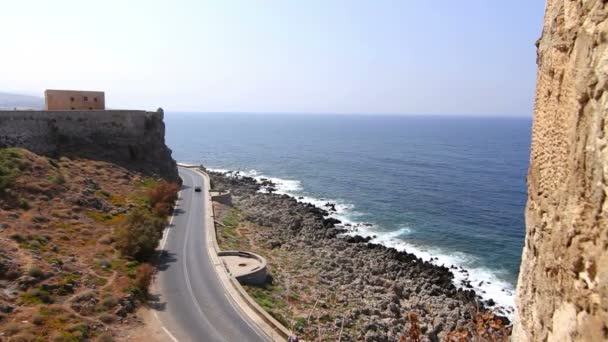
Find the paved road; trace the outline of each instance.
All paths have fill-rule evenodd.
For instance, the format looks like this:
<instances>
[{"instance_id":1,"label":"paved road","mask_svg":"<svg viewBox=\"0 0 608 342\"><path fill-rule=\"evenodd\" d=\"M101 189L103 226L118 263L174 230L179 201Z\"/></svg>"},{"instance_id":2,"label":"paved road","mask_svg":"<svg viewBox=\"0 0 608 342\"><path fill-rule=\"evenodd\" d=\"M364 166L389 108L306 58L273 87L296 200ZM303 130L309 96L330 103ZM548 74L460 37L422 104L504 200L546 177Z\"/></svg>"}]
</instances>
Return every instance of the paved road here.
<instances>
[{"instance_id":1,"label":"paved road","mask_svg":"<svg viewBox=\"0 0 608 342\"><path fill-rule=\"evenodd\" d=\"M201 175L192 170L180 167L179 173L183 181L183 187L178 202L176 214L168 231L164 249L157 281L158 299L155 312L170 340L182 342L189 341L267 341L262 336L235 306L218 279L206 248L205 220L204 221L205 205L203 192L207 190ZM194 191L194 185L203 187L200 193Z\"/></svg>"}]
</instances>

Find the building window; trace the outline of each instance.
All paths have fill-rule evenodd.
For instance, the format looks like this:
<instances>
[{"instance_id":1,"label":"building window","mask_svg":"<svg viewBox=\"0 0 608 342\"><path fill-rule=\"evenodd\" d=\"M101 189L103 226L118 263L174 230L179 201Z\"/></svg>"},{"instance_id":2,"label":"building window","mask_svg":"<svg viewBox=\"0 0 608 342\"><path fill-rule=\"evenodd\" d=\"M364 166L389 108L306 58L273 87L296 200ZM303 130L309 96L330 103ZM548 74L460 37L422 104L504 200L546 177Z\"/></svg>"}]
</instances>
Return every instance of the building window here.
<instances>
[{"instance_id":1,"label":"building window","mask_svg":"<svg viewBox=\"0 0 608 342\"><path fill-rule=\"evenodd\" d=\"M86 96L84 96L84 101L88 101L88 97Z\"/></svg>"},{"instance_id":2,"label":"building window","mask_svg":"<svg viewBox=\"0 0 608 342\"><path fill-rule=\"evenodd\" d=\"M70 101L73 102L74 102L74 97L70 97Z\"/></svg>"}]
</instances>

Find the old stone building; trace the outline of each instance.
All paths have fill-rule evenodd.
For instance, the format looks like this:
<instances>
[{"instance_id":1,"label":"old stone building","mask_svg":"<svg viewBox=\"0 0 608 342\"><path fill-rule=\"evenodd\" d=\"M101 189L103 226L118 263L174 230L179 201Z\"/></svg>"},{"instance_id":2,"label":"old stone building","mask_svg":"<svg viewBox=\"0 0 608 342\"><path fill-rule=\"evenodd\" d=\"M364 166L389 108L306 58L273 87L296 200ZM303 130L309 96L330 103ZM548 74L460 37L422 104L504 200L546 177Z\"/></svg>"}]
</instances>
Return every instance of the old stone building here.
<instances>
[{"instance_id":1,"label":"old stone building","mask_svg":"<svg viewBox=\"0 0 608 342\"><path fill-rule=\"evenodd\" d=\"M104 92L96 91L86 91L64 90L45 90L45 110L105 110L105 97Z\"/></svg>"}]
</instances>

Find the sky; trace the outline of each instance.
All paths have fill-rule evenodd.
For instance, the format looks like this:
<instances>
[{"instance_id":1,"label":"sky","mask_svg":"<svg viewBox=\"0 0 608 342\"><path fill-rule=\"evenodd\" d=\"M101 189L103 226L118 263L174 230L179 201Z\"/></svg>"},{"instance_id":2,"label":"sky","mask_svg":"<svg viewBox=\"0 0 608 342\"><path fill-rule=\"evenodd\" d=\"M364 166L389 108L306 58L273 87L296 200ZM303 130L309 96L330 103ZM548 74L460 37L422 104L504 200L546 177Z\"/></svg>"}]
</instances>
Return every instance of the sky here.
<instances>
[{"instance_id":1,"label":"sky","mask_svg":"<svg viewBox=\"0 0 608 342\"><path fill-rule=\"evenodd\" d=\"M103 1L71 0L4 0L0 5L0 48L0 90L42 96L44 89L105 90L107 106L112 108L163 109L171 111L313 113L418 114L505 116L532 116L536 70L534 42L541 36L544 0L431 0L427 1L353 0L260 1L250 0L107 0Z\"/></svg>"}]
</instances>

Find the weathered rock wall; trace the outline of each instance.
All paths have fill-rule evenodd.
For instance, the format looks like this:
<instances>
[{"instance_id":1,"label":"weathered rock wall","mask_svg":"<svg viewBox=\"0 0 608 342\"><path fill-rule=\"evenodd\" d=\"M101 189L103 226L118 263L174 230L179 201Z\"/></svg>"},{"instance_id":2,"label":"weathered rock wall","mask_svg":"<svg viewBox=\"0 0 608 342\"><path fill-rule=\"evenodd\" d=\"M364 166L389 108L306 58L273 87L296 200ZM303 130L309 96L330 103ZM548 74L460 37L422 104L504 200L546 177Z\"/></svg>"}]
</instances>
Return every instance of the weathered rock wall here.
<instances>
[{"instance_id":1,"label":"weathered rock wall","mask_svg":"<svg viewBox=\"0 0 608 342\"><path fill-rule=\"evenodd\" d=\"M52 156L67 155L107 161L150 174L156 174L172 181L178 181L176 162L171 158L171 151L165 144L165 128L163 120L163 112L160 108L157 112L115 110L101 111L0 111L0 147L24 147L36 153Z\"/></svg>"},{"instance_id":2,"label":"weathered rock wall","mask_svg":"<svg viewBox=\"0 0 608 342\"><path fill-rule=\"evenodd\" d=\"M608 8L604 0L547 0L542 38L538 42L538 72L530 167L528 177L528 200L526 212L527 233L517 291L518 315L513 337L513 341L608 341L608 203L606 199L608 188L608 78Z\"/></svg>"}]
</instances>

